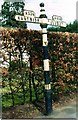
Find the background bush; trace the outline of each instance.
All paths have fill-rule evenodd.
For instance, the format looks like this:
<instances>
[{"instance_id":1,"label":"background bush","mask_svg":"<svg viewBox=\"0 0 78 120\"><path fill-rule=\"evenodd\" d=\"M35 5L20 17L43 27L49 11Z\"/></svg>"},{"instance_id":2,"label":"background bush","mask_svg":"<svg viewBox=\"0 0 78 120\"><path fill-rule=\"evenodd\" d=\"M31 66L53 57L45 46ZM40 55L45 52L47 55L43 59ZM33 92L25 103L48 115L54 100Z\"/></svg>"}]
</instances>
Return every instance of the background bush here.
<instances>
[{"instance_id":1,"label":"background bush","mask_svg":"<svg viewBox=\"0 0 78 120\"><path fill-rule=\"evenodd\" d=\"M7 108L6 98L9 105L9 106L19 104L23 104L28 101L39 100L43 99L44 101L44 82L43 63L43 58L42 39L42 35L41 31L37 31L21 29L14 29L0 28L1 39L1 43L0 44L2 49L0 53L2 58L1 63L2 65L6 63L9 66L4 70L2 66L0 69L4 71L0 73L3 75L2 76L3 90L3 106L6 106ZM72 93L72 92L76 92L77 88L77 50L78 34L74 33L70 33L66 32L62 33L63 32L48 32L48 40L49 44L48 46L49 50L50 66L50 76L52 88L53 100L55 101L59 99L62 95L68 95ZM25 57L28 56L28 58Z\"/></svg>"}]
</instances>

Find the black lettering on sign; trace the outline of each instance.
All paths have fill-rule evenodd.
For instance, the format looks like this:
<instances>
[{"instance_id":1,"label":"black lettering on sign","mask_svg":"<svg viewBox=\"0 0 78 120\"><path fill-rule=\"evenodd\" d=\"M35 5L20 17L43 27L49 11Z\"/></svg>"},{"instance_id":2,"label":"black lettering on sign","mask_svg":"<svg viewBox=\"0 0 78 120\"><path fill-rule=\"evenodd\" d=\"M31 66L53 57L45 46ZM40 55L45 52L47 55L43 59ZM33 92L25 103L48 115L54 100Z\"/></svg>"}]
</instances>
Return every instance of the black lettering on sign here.
<instances>
[{"instance_id":1,"label":"black lettering on sign","mask_svg":"<svg viewBox=\"0 0 78 120\"><path fill-rule=\"evenodd\" d=\"M30 21L32 21L32 18L30 18Z\"/></svg>"},{"instance_id":2,"label":"black lettering on sign","mask_svg":"<svg viewBox=\"0 0 78 120\"><path fill-rule=\"evenodd\" d=\"M21 17L21 20L23 20L23 17Z\"/></svg>"},{"instance_id":3,"label":"black lettering on sign","mask_svg":"<svg viewBox=\"0 0 78 120\"><path fill-rule=\"evenodd\" d=\"M18 21L20 19L19 15L18 17Z\"/></svg>"},{"instance_id":4,"label":"black lettering on sign","mask_svg":"<svg viewBox=\"0 0 78 120\"><path fill-rule=\"evenodd\" d=\"M29 18L30 17L27 17L27 21Z\"/></svg>"},{"instance_id":5,"label":"black lettering on sign","mask_svg":"<svg viewBox=\"0 0 78 120\"><path fill-rule=\"evenodd\" d=\"M24 17L25 22L26 21L26 17Z\"/></svg>"}]
</instances>

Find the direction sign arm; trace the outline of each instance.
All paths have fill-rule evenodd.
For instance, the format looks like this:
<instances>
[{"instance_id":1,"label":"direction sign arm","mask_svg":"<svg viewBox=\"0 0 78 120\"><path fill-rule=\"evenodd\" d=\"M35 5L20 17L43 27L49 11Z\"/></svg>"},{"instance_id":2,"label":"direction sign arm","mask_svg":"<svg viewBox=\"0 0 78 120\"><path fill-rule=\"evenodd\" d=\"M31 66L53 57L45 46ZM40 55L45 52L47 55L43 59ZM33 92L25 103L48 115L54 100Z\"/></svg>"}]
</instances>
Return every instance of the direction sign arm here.
<instances>
[{"instance_id":1,"label":"direction sign arm","mask_svg":"<svg viewBox=\"0 0 78 120\"><path fill-rule=\"evenodd\" d=\"M49 25L62 27L66 27L67 23L66 25L66 22L59 20L61 21L56 20L48 19L48 23L47 24Z\"/></svg>"}]
</instances>

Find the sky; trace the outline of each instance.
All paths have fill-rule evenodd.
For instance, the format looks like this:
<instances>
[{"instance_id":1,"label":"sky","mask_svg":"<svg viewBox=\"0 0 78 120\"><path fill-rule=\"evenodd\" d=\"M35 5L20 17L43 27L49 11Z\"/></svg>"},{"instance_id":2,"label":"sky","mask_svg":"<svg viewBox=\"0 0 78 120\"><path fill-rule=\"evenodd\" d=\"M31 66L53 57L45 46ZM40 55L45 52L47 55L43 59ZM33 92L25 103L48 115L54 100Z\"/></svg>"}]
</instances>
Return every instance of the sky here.
<instances>
[{"instance_id":1,"label":"sky","mask_svg":"<svg viewBox=\"0 0 78 120\"><path fill-rule=\"evenodd\" d=\"M64 21L67 23L73 22L76 18L76 4L77 0L25 0L25 9L29 10L33 10L36 14L36 17L39 17L40 13L40 8L39 4L42 2L44 2L45 6L45 9L47 17L51 19L53 15L57 15L62 17L63 18L63 22ZM28 29L40 29L40 26L35 24L27 24ZM3 0L0 0L0 7L3 2Z\"/></svg>"}]
</instances>

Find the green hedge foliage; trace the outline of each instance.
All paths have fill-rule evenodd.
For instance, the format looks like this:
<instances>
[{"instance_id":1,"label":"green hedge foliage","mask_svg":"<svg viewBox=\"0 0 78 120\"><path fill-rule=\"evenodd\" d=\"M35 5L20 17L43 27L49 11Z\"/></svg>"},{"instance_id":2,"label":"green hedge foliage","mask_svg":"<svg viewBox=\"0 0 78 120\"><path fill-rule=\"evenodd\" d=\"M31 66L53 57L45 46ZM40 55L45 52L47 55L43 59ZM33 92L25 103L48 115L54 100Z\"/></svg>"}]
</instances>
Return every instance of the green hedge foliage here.
<instances>
[{"instance_id":1,"label":"green hedge foliage","mask_svg":"<svg viewBox=\"0 0 78 120\"><path fill-rule=\"evenodd\" d=\"M49 60L50 66L50 76L52 87L52 92L54 101L64 94L66 95L72 93L72 92L76 92L77 88L77 50L78 34L74 33L63 32L49 32L47 33L48 39L48 50L49 56L50 62ZM42 35L41 31L28 30L22 29L14 29L0 28L0 33L2 36L1 40L3 41L1 43L2 49L1 53L3 60L9 62L9 68L6 69L10 72L11 71L13 72L16 68L17 72L20 65L21 70L22 70L23 67L22 64L25 64L24 66L25 68L26 63L26 62L23 57L23 53L26 52L28 56L32 59L31 60L32 67L26 66L28 69L28 70L33 72L34 70L43 68L43 56L42 39ZM11 62L10 56L14 58L13 59ZM42 75L42 80L44 80L43 76L43 72ZM19 64L19 60L20 58L21 60ZM21 67L20 64L21 62ZM36 74L36 76L35 79L37 76ZM40 78L41 80L41 75ZM7 56L6 54L7 52ZM43 87L44 89L44 86Z\"/></svg>"}]
</instances>

